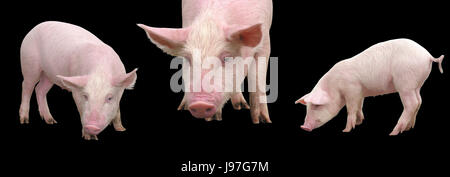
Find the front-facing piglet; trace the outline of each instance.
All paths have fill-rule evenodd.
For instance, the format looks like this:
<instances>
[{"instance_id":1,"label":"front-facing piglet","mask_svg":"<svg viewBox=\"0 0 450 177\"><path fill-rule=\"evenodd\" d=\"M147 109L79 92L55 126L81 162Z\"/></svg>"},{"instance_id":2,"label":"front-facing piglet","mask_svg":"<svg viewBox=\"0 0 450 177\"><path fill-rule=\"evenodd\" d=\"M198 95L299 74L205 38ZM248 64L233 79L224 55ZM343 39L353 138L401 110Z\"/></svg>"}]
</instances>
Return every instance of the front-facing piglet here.
<instances>
[{"instance_id":1,"label":"front-facing piglet","mask_svg":"<svg viewBox=\"0 0 450 177\"><path fill-rule=\"evenodd\" d=\"M417 113L422 102L420 94L420 90L423 84L431 72L432 62L438 62L440 73L444 72L441 65L444 56L437 58L432 57L428 51L414 41L407 39L397 39L379 43L372 46L361 53L351 58L339 62L330 69L319 81L312 91L295 102L301 103L307 106L307 114L304 123L301 128L307 131L310 131L321 126L330 120L346 105L348 114L346 127L343 131L348 132L357 125L361 124L364 118L362 110L364 98L370 96L374 96L398 92L400 96L404 109L397 124L390 135L395 135L414 127Z\"/></svg>"},{"instance_id":2,"label":"front-facing piglet","mask_svg":"<svg viewBox=\"0 0 450 177\"><path fill-rule=\"evenodd\" d=\"M127 74L123 65L119 57L114 50L85 29L68 23L50 21L41 23L35 27L27 34L22 43L20 52L22 73L24 78L22 85L22 100L19 111L20 117L20 123L29 123L29 102L34 88L35 90L40 114L47 124L52 124L56 123L48 108L46 94L54 84L71 91L81 117L82 128L82 136L88 140L93 139L97 140L97 135L111 123L111 121L116 131L124 131L125 129L121 123L119 104L120 100L125 89L132 89L137 77L136 73L136 69Z\"/></svg>"},{"instance_id":3,"label":"front-facing piglet","mask_svg":"<svg viewBox=\"0 0 450 177\"><path fill-rule=\"evenodd\" d=\"M183 28L157 28L139 24L138 26L144 29L149 39L166 53L175 56L180 56L186 59L183 65L183 82L185 86L185 95L179 108L189 110L194 117L208 120L222 120L222 108L229 99L236 110L249 107L253 123L271 122L268 110L265 84L270 51L270 39L269 32L272 20L272 0L182 0L182 12ZM234 89L242 85L245 77L248 77L249 88L254 85L253 90L249 89L250 93L250 106L248 105L239 89ZM259 69L244 69L246 65Z\"/></svg>"}]
</instances>

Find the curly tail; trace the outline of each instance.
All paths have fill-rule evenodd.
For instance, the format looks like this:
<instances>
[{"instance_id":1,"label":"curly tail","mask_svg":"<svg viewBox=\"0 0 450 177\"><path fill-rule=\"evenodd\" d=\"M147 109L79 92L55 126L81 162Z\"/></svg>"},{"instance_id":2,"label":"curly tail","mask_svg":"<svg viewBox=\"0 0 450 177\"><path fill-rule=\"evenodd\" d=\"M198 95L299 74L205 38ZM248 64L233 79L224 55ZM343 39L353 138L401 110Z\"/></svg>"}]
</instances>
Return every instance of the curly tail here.
<instances>
[{"instance_id":1,"label":"curly tail","mask_svg":"<svg viewBox=\"0 0 450 177\"><path fill-rule=\"evenodd\" d=\"M442 63L444 56L445 55L442 55L438 58L433 58L432 56L431 61L436 62L439 64L439 69L442 74L443 72Z\"/></svg>"}]
</instances>

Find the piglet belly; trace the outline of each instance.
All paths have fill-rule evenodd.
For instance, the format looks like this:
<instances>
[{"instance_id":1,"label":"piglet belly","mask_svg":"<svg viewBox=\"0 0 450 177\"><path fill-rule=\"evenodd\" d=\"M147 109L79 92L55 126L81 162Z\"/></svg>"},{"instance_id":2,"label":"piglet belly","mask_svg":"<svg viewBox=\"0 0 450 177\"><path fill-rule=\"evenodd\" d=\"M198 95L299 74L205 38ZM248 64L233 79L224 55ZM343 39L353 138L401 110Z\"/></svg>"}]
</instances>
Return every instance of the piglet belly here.
<instances>
[{"instance_id":1,"label":"piglet belly","mask_svg":"<svg viewBox=\"0 0 450 177\"><path fill-rule=\"evenodd\" d=\"M370 96L375 96L393 93L397 91L395 91L395 85L394 87L392 76L385 76L383 77L378 77L370 80L362 81L363 87L363 94L365 97Z\"/></svg>"}]
</instances>

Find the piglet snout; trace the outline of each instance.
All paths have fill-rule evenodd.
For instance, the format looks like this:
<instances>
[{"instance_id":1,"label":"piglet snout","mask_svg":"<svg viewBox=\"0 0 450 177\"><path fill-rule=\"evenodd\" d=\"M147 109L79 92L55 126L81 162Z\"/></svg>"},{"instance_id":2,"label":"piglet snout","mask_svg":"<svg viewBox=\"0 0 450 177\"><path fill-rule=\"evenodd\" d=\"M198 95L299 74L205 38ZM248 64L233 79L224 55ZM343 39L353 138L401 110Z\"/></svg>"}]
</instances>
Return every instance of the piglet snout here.
<instances>
[{"instance_id":1,"label":"piglet snout","mask_svg":"<svg viewBox=\"0 0 450 177\"><path fill-rule=\"evenodd\" d=\"M102 130L98 127L94 125L86 125L84 128L85 132L91 135L96 135L100 133L101 131Z\"/></svg>"},{"instance_id":2,"label":"piglet snout","mask_svg":"<svg viewBox=\"0 0 450 177\"><path fill-rule=\"evenodd\" d=\"M216 110L216 106L215 105L200 101L199 101L191 104L188 108L192 115L197 118L207 118L211 117L215 114Z\"/></svg>"},{"instance_id":3,"label":"piglet snout","mask_svg":"<svg viewBox=\"0 0 450 177\"><path fill-rule=\"evenodd\" d=\"M310 118L306 118L304 124L300 127L304 130L310 132L314 129L316 128L316 124L313 124L318 122L317 120L315 121L311 121L311 119Z\"/></svg>"},{"instance_id":4,"label":"piglet snout","mask_svg":"<svg viewBox=\"0 0 450 177\"><path fill-rule=\"evenodd\" d=\"M313 129L308 125L302 125L301 128L306 131L311 132Z\"/></svg>"}]
</instances>

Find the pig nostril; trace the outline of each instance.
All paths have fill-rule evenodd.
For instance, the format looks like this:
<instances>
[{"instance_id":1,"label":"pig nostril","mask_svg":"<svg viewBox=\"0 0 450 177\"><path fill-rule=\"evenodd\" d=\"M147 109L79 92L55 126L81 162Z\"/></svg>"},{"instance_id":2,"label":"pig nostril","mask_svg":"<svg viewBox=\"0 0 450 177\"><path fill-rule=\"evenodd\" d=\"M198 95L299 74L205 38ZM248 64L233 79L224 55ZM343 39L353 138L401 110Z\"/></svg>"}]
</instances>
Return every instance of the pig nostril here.
<instances>
[{"instance_id":1,"label":"pig nostril","mask_svg":"<svg viewBox=\"0 0 450 177\"><path fill-rule=\"evenodd\" d=\"M216 110L215 106L212 104L204 102L198 102L191 104L188 108L191 113L194 117L199 118L211 117L214 113Z\"/></svg>"}]
</instances>

